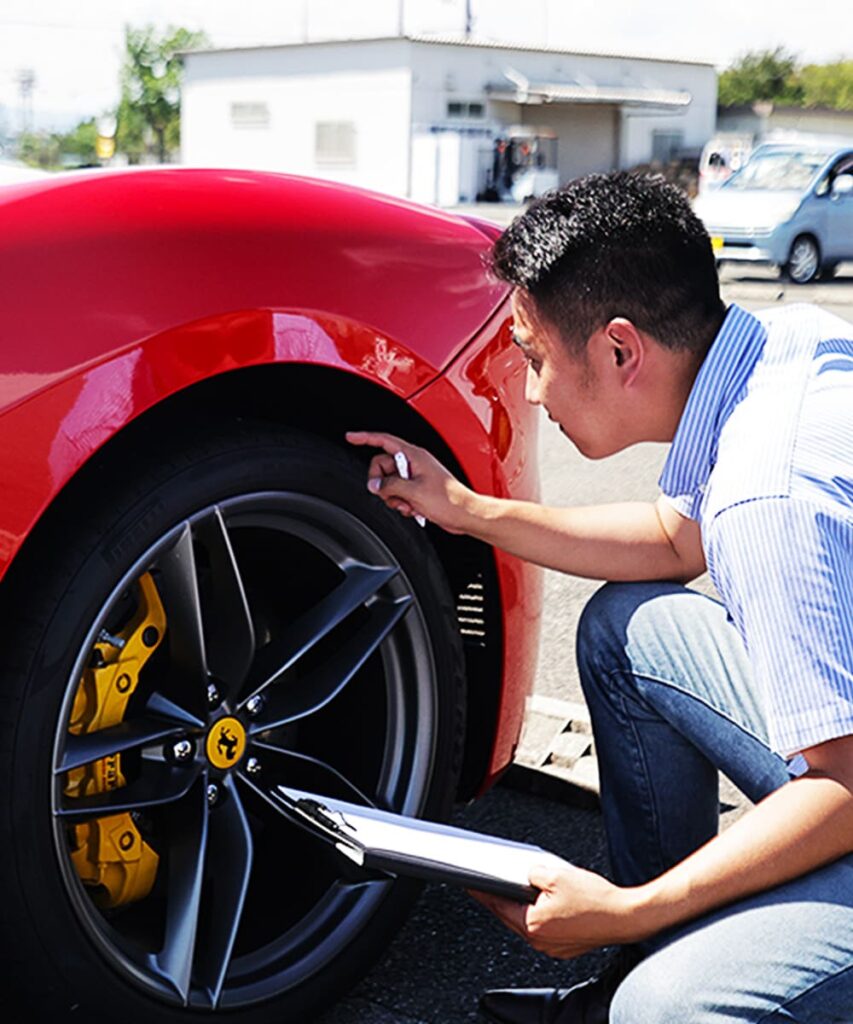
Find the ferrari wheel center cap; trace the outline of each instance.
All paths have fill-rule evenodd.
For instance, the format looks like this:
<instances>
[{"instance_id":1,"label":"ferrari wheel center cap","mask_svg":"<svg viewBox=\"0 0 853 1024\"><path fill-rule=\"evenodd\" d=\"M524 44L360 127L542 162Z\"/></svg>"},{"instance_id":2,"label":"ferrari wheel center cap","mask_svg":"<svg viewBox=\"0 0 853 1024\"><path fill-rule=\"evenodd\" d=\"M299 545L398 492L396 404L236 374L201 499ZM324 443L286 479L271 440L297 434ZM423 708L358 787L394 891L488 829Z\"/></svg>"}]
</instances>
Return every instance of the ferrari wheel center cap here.
<instances>
[{"instance_id":1,"label":"ferrari wheel center cap","mask_svg":"<svg viewBox=\"0 0 853 1024\"><path fill-rule=\"evenodd\" d=\"M217 720L210 729L207 736L205 749L208 760L216 769L226 770L237 764L245 752L247 739L244 725L235 717L224 717Z\"/></svg>"}]
</instances>

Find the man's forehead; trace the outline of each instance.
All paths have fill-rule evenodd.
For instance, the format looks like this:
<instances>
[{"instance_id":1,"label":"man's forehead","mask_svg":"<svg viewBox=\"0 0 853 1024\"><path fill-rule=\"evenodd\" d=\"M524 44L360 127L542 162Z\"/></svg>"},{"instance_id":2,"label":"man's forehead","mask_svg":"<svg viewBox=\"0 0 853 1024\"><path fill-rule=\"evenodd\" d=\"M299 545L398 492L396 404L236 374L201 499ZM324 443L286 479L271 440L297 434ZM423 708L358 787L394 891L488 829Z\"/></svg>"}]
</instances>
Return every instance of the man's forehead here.
<instances>
[{"instance_id":1,"label":"man's forehead","mask_svg":"<svg viewBox=\"0 0 853 1024\"><path fill-rule=\"evenodd\" d=\"M511 296L511 307L515 326L527 331L542 327L534 302L529 293L521 289L515 288Z\"/></svg>"},{"instance_id":2,"label":"man's forehead","mask_svg":"<svg viewBox=\"0 0 853 1024\"><path fill-rule=\"evenodd\" d=\"M523 344L529 345L537 340L544 341L546 335L553 333L553 329L546 319L541 316L535 302L528 292L521 289L515 289L511 296L511 306L513 318L513 332Z\"/></svg>"}]
</instances>

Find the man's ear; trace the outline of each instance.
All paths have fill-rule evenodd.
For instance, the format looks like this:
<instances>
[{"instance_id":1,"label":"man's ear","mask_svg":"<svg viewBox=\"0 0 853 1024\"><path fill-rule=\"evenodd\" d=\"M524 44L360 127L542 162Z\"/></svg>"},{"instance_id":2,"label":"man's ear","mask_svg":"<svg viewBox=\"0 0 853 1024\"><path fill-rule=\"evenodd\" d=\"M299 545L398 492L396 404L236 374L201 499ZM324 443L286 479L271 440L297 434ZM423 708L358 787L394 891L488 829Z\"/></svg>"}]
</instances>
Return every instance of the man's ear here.
<instances>
[{"instance_id":1,"label":"man's ear","mask_svg":"<svg viewBox=\"0 0 853 1024\"><path fill-rule=\"evenodd\" d=\"M645 342L641 334L629 319L618 317L610 320L607 324L604 332L606 343L609 349L609 358L614 366L619 369L625 384L631 384L642 367L645 356Z\"/></svg>"}]
</instances>

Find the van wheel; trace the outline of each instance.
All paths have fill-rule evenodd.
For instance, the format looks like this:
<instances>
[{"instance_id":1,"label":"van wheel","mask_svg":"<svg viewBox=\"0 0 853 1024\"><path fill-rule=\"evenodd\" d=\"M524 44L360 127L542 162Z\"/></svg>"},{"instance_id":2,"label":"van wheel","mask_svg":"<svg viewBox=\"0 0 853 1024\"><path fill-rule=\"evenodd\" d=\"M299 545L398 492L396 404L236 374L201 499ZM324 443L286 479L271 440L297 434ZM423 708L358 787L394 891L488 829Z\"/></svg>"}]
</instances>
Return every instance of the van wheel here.
<instances>
[{"instance_id":1,"label":"van wheel","mask_svg":"<svg viewBox=\"0 0 853 1024\"><path fill-rule=\"evenodd\" d=\"M812 237L803 235L798 237L792 245L788 261L784 268L784 274L792 282L798 284L806 284L815 280L820 270L820 252L817 243Z\"/></svg>"}]
</instances>

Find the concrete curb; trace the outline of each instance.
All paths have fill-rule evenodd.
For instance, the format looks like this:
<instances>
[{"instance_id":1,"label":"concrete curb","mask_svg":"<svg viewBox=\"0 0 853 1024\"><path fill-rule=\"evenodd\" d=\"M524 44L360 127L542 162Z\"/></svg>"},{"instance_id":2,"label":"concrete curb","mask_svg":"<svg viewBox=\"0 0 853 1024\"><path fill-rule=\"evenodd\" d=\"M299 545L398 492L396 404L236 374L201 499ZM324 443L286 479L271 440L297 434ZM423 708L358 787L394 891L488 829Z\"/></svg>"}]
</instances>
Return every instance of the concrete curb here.
<instances>
[{"instance_id":1,"label":"concrete curb","mask_svg":"<svg viewBox=\"0 0 853 1024\"><path fill-rule=\"evenodd\" d=\"M598 768L588 710L584 704L535 695L528 699L524 726L514 762L502 778L502 783L511 788L541 796L578 807L590 808L599 806L599 787Z\"/></svg>"}]
</instances>

